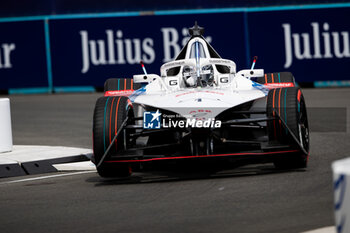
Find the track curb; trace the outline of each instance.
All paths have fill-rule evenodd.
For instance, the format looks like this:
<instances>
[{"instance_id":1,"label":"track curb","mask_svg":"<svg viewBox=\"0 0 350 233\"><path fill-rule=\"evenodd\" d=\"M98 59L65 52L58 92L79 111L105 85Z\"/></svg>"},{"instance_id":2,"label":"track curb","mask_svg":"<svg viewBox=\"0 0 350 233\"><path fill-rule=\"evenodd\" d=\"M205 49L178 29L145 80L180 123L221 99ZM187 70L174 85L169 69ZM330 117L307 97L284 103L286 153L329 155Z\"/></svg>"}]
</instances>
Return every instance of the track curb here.
<instances>
[{"instance_id":1,"label":"track curb","mask_svg":"<svg viewBox=\"0 0 350 233\"><path fill-rule=\"evenodd\" d=\"M89 161L93 152L89 149L69 147L41 146L14 146L12 152L2 153L0 155L0 178L20 176L54 172L59 171L52 165L57 164L69 163L84 161Z\"/></svg>"}]
</instances>

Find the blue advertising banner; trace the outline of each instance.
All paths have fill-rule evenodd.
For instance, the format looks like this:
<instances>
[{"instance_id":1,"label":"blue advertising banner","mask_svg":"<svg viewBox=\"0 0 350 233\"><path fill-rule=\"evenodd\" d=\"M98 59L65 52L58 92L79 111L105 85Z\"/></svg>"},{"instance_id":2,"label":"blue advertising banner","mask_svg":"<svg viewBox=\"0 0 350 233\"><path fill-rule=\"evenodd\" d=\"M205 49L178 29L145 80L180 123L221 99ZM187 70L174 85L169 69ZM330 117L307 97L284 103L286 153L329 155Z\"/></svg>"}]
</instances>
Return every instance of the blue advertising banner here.
<instances>
[{"instance_id":1,"label":"blue advertising banner","mask_svg":"<svg viewBox=\"0 0 350 233\"><path fill-rule=\"evenodd\" d=\"M313 5L281 7L226 9L211 9L149 12L147 16L140 12L110 13L87 15L58 15L0 19L0 92L10 89L10 93L15 93L12 88L41 88L41 92L67 90L93 90L93 87L102 87L105 80L109 78L130 78L135 74L142 74L140 60L144 62L148 73L159 73L159 69L162 64L174 59L188 39L188 27L193 26L195 21L206 29L204 35L222 57L236 62L238 71L249 67L249 62L254 55L259 57L256 68L264 68L266 72L292 71L298 83L313 83L317 86L330 85L328 81L335 81L331 85L339 86L350 85L350 81L338 81L342 80L350 80L350 37L350 4L328 4L319 6Z\"/></svg>"},{"instance_id":2,"label":"blue advertising banner","mask_svg":"<svg viewBox=\"0 0 350 233\"><path fill-rule=\"evenodd\" d=\"M234 60L239 68L244 68L246 60L243 13L222 13L220 14L198 14L126 17L55 20L50 20L50 29L53 81L54 86L70 86L83 85L103 86L104 81L109 78L130 78L135 74L143 73L139 61L144 62L148 73L154 73L159 74L161 65L174 59L188 39L188 27L193 27L195 20L200 25L204 26L206 31L204 35L222 57Z\"/></svg>"},{"instance_id":3,"label":"blue advertising banner","mask_svg":"<svg viewBox=\"0 0 350 233\"><path fill-rule=\"evenodd\" d=\"M263 67L266 72L280 71L287 70L293 73L297 82L310 82L326 80L350 80L350 70L348 67L350 63L350 42L349 38L350 28L350 8L334 8L331 9L291 10L264 12L252 12L248 14L249 25L250 51L251 55L259 55L259 60L256 67Z\"/></svg>"},{"instance_id":4,"label":"blue advertising banner","mask_svg":"<svg viewBox=\"0 0 350 233\"><path fill-rule=\"evenodd\" d=\"M47 87L48 85L45 45L44 21L32 21L28 22L10 22L0 23L0 90L5 90L11 88L15 88L19 87L23 88L38 87Z\"/></svg>"}]
</instances>

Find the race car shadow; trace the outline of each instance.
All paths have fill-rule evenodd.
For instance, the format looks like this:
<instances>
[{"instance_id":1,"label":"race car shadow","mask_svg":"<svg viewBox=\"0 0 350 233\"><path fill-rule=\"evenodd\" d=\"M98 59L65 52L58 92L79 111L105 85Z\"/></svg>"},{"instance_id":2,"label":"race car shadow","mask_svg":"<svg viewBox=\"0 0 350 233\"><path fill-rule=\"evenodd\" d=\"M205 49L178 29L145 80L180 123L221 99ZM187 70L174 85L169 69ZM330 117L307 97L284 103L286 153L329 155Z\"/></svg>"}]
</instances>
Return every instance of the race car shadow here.
<instances>
[{"instance_id":1,"label":"race car shadow","mask_svg":"<svg viewBox=\"0 0 350 233\"><path fill-rule=\"evenodd\" d=\"M258 165L251 165L239 167L223 170L217 170L220 168L216 168L211 167L211 170L200 168L190 170L182 167L174 169L168 170L158 170L146 172L136 172L132 174L132 176L125 178L105 178L97 176L95 177L91 177L86 180L88 182L95 183L95 186L116 185L134 184L143 183L177 182L182 181L192 180L213 179L221 179L239 177L257 176L277 174L283 173L300 172L305 172L307 169L287 169L281 170L277 169L271 164L260 164Z\"/></svg>"}]
</instances>

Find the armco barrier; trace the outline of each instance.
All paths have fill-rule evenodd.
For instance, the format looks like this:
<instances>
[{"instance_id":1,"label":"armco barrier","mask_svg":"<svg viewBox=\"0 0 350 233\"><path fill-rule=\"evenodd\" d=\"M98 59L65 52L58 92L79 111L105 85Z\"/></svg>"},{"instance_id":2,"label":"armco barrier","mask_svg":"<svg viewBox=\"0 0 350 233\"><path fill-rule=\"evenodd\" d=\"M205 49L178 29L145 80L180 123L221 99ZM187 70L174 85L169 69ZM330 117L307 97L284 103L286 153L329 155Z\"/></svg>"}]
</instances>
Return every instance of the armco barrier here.
<instances>
[{"instance_id":1,"label":"armco barrier","mask_svg":"<svg viewBox=\"0 0 350 233\"><path fill-rule=\"evenodd\" d=\"M0 153L12 151L12 132L11 121L10 106L10 102L8 98L0 98Z\"/></svg>"},{"instance_id":2,"label":"armco barrier","mask_svg":"<svg viewBox=\"0 0 350 233\"><path fill-rule=\"evenodd\" d=\"M259 59L256 68L264 68L266 72L292 71L298 83L311 83L318 82L316 86L326 86L329 81L338 85L349 85L350 71L347 67L350 60L350 3L336 4L251 8L235 8L163 11L114 13L75 15L58 15L0 19L0 90L7 90L11 93L40 93L72 91L92 91L94 87L101 87L107 78L118 77L122 78L129 77L136 73L143 73L138 62L143 60L149 73L158 73L161 64L174 58L188 38L186 28L193 25L195 21L206 28L205 36L221 56L236 61L238 69L249 68L251 57L257 55Z\"/></svg>"},{"instance_id":3,"label":"armco barrier","mask_svg":"<svg viewBox=\"0 0 350 233\"><path fill-rule=\"evenodd\" d=\"M350 217L350 158L334 161L332 165L333 173L334 186L335 214L335 221L337 233L343 233L350 232L350 221L349 223Z\"/></svg>"}]
</instances>

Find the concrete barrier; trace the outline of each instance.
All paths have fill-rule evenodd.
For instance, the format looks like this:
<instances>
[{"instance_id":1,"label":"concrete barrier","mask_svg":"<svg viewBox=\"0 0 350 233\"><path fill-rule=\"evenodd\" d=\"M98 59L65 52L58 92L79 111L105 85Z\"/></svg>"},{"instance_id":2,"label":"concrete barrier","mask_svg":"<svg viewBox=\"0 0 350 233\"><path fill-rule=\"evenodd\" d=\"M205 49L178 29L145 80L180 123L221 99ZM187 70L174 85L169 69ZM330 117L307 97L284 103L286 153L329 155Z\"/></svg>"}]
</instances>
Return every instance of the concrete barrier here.
<instances>
[{"instance_id":1,"label":"concrete barrier","mask_svg":"<svg viewBox=\"0 0 350 233\"><path fill-rule=\"evenodd\" d=\"M338 233L343 233L350 232L350 158L343 159L333 162L332 166L333 174L334 188L335 218L335 222L336 228Z\"/></svg>"},{"instance_id":2,"label":"concrete barrier","mask_svg":"<svg viewBox=\"0 0 350 233\"><path fill-rule=\"evenodd\" d=\"M0 98L0 153L12 151L12 144L13 146L12 137L11 119L10 108L10 100L7 98Z\"/></svg>"}]
</instances>

